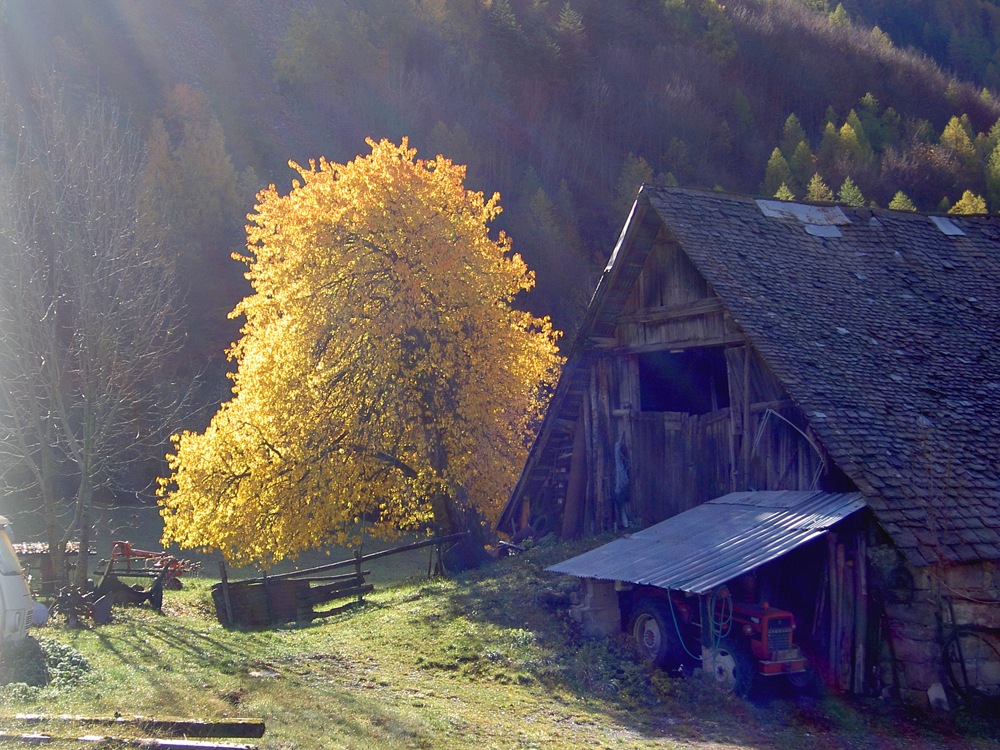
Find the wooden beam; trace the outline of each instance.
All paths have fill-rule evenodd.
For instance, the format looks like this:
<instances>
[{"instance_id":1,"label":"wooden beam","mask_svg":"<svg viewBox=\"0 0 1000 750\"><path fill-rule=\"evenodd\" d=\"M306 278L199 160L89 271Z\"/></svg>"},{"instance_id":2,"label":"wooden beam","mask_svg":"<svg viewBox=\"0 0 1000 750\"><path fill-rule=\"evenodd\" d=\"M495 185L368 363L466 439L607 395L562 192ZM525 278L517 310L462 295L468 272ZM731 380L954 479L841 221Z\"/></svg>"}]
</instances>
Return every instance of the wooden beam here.
<instances>
[{"instance_id":1,"label":"wooden beam","mask_svg":"<svg viewBox=\"0 0 1000 750\"><path fill-rule=\"evenodd\" d=\"M618 345L618 339L614 337L588 336L588 343L593 347L597 349L615 349Z\"/></svg>"},{"instance_id":2,"label":"wooden beam","mask_svg":"<svg viewBox=\"0 0 1000 750\"><path fill-rule=\"evenodd\" d=\"M635 346L621 347L594 352L603 356L621 356L663 351L681 350L745 344L746 340L744 335L740 333L733 333L713 338L689 340L672 340Z\"/></svg>"},{"instance_id":3,"label":"wooden beam","mask_svg":"<svg viewBox=\"0 0 1000 750\"><path fill-rule=\"evenodd\" d=\"M765 402L759 402L751 404L750 409L752 413L758 413L770 410L778 410L789 407L794 406L794 402L788 398L780 400Z\"/></svg>"},{"instance_id":4,"label":"wooden beam","mask_svg":"<svg viewBox=\"0 0 1000 750\"><path fill-rule=\"evenodd\" d=\"M617 324L630 323L655 323L706 315L725 311L722 300L717 297L710 297L689 304L663 306L641 309L632 314L619 316L616 320Z\"/></svg>"}]
</instances>

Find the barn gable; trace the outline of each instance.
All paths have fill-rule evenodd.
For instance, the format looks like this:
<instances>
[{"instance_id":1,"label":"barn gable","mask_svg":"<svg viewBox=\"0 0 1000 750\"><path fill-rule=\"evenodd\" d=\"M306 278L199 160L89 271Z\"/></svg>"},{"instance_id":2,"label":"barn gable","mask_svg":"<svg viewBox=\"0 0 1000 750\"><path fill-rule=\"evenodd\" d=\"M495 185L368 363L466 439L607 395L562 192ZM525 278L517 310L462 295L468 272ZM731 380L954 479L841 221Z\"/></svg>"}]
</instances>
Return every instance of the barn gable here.
<instances>
[{"instance_id":1,"label":"barn gable","mask_svg":"<svg viewBox=\"0 0 1000 750\"><path fill-rule=\"evenodd\" d=\"M996 455L1000 438L1000 223L993 219L942 218L865 209L809 207L684 190L644 187L595 293L538 438L497 528L513 533L530 522L569 535L650 524L730 492L747 490L860 491L883 529L913 565L1000 559L1000 506Z\"/></svg>"}]
</instances>

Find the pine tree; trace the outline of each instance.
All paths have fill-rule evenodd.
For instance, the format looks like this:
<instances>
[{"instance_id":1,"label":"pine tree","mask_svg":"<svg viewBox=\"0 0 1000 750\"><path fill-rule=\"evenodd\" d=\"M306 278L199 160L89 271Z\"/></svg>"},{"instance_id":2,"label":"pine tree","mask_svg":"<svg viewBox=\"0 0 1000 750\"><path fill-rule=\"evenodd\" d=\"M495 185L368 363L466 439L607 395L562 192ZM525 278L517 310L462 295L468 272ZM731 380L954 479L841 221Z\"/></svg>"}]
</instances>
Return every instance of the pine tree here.
<instances>
[{"instance_id":1,"label":"pine tree","mask_svg":"<svg viewBox=\"0 0 1000 750\"><path fill-rule=\"evenodd\" d=\"M794 151L789 162L789 166L795 180L801 185L807 184L814 173L816 168L816 159L809 148L808 144L804 140L799 142Z\"/></svg>"},{"instance_id":2,"label":"pine tree","mask_svg":"<svg viewBox=\"0 0 1000 750\"><path fill-rule=\"evenodd\" d=\"M872 150L876 152L882 151L885 145L886 136L885 127L879 113L880 106L876 97L868 92L859 102L859 108L856 115L862 126ZM848 121L850 122L850 115Z\"/></svg>"},{"instance_id":3,"label":"pine tree","mask_svg":"<svg viewBox=\"0 0 1000 750\"><path fill-rule=\"evenodd\" d=\"M872 41L878 46L884 48L889 49L893 46L891 39L888 34L883 31L877 25L872 28L871 35Z\"/></svg>"},{"instance_id":4,"label":"pine tree","mask_svg":"<svg viewBox=\"0 0 1000 750\"><path fill-rule=\"evenodd\" d=\"M828 121L824 129L816 157L818 166L823 169L830 169L836 162L843 149L843 145L838 130L833 123Z\"/></svg>"},{"instance_id":5,"label":"pine tree","mask_svg":"<svg viewBox=\"0 0 1000 750\"><path fill-rule=\"evenodd\" d=\"M792 175L788 163L782 154L780 148L775 147L767 164L762 192L766 195L774 195L782 184L787 184L793 181Z\"/></svg>"},{"instance_id":6,"label":"pine tree","mask_svg":"<svg viewBox=\"0 0 1000 750\"><path fill-rule=\"evenodd\" d=\"M830 13L829 18L830 23L835 27L842 28L847 28L850 24L850 20L846 10L842 3L838 3L834 11Z\"/></svg>"},{"instance_id":7,"label":"pine tree","mask_svg":"<svg viewBox=\"0 0 1000 750\"><path fill-rule=\"evenodd\" d=\"M862 207L866 204L863 194L850 177L847 177L841 187L838 193L838 202L855 207Z\"/></svg>"},{"instance_id":8,"label":"pine tree","mask_svg":"<svg viewBox=\"0 0 1000 750\"><path fill-rule=\"evenodd\" d=\"M792 191L789 188L786 183L782 182L780 186L774 195L775 199L783 201L795 201L796 197Z\"/></svg>"},{"instance_id":9,"label":"pine tree","mask_svg":"<svg viewBox=\"0 0 1000 750\"><path fill-rule=\"evenodd\" d=\"M781 146L782 153L787 159L791 159L798 145L802 142L806 142L808 148L808 138L797 116L793 113L788 116L784 125Z\"/></svg>"},{"instance_id":10,"label":"pine tree","mask_svg":"<svg viewBox=\"0 0 1000 750\"><path fill-rule=\"evenodd\" d=\"M882 136L882 147L895 145L899 143L901 136L901 126L902 122L899 114L894 108L888 107L882 114L880 118L880 125Z\"/></svg>"},{"instance_id":11,"label":"pine tree","mask_svg":"<svg viewBox=\"0 0 1000 750\"><path fill-rule=\"evenodd\" d=\"M849 113L845 124L850 126L853 130L863 159L870 159L873 154L873 147L865 128L855 110L853 108Z\"/></svg>"},{"instance_id":12,"label":"pine tree","mask_svg":"<svg viewBox=\"0 0 1000 750\"><path fill-rule=\"evenodd\" d=\"M843 153L847 155L856 163L861 163L865 162L870 151L866 151L865 147L859 139L855 129L850 123L845 123L839 130L840 141Z\"/></svg>"},{"instance_id":13,"label":"pine tree","mask_svg":"<svg viewBox=\"0 0 1000 750\"><path fill-rule=\"evenodd\" d=\"M816 172L811 179L808 186L806 197L807 200L813 202L833 202L835 197L832 191L825 183L820 174Z\"/></svg>"},{"instance_id":14,"label":"pine tree","mask_svg":"<svg viewBox=\"0 0 1000 750\"><path fill-rule=\"evenodd\" d=\"M1000 144L997 144L988 158L985 173L987 188L990 204L995 212L1000 211Z\"/></svg>"},{"instance_id":15,"label":"pine tree","mask_svg":"<svg viewBox=\"0 0 1000 750\"><path fill-rule=\"evenodd\" d=\"M950 214L960 215L985 214L987 213L986 201L980 196L975 194L970 190L965 190L961 199L947 212Z\"/></svg>"},{"instance_id":16,"label":"pine tree","mask_svg":"<svg viewBox=\"0 0 1000 750\"><path fill-rule=\"evenodd\" d=\"M902 191L898 191L888 206L890 210L914 212L917 210L915 205L912 202Z\"/></svg>"},{"instance_id":17,"label":"pine tree","mask_svg":"<svg viewBox=\"0 0 1000 750\"><path fill-rule=\"evenodd\" d=\"M644 184L653 182L653 170L646 160L641 157L637 157L632 153L628 153L615 186L613 204L616 215L624 219L635 201L640 187Z\"/></svg>"},{"instance_id":18,"label":"pine tree","mask_svg":"<svg viewBox=\"0 0 1000 750\"><path fill-rule=\"evenodd\" d=\"M971 127L967 119L963 122L959 117L952 117L942 132L940 139L941 145L953 151L956 156L966 169L975 170L978 162L976 150L969 134Z\"/></svg>"},{"instance_id":19,"label":"pine tree","mask_svg":"<svg viewBox=\"0 0 1000 750\"><path fill-rule=\"evenodd\" d=\"M572 47L580 47L585 41L585 31L582 15L574 10L568 1L562 7L559 15L559 19L556 29L557 33L561 36L561 44L567 44Z\"/></svg>"}]
</instances>

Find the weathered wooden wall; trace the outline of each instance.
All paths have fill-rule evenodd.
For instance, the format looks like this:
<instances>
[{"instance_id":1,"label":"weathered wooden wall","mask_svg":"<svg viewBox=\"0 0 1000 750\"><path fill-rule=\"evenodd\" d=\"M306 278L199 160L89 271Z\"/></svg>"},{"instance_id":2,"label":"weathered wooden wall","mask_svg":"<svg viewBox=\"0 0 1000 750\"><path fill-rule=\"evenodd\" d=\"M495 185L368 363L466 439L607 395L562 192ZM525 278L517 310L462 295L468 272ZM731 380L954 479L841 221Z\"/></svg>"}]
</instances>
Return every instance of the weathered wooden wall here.
<instances>
[{"instance_id":1,"label":"weathered wooden wall","mask_svg":"<svg viewBox=\"0 0 1000 750\"><path fill-rule=\"evenodd\" d=\"M536 495L536 504L565 508L565 536L658 522L728 492L743 489L816 489L825 467L822 449L810 434L806 421L760 356L756 354L725 311L724 306L684 254L663 235L657 239L615 325L616 337L599 339L587 363L589 380L578 418L582 425L574 442L562 441L561 456L552 455L553 481ZM638 359L643 353L684 350L714 348L725 352L729 406L704 414L650 411L643 408ZM583 477L572 494L565 492L570 475ZM574 444L578 450L574 473L571 459ZM627 466L627 489L620 487Z\"/></svg>"}]
</instances>

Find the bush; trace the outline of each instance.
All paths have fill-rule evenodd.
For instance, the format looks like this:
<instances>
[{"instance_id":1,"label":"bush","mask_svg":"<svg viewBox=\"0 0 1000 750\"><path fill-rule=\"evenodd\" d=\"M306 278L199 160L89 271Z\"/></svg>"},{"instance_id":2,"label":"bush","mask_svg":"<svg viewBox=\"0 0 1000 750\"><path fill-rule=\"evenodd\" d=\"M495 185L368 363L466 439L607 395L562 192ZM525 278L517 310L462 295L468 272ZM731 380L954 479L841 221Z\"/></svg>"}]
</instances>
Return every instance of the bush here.
<instances>
[{"instance_id":1,"label":"bush","mask_svg":"<svg viewBox=\"0 0 1000 750\"><path fill-rule=\"evenodd\" d=\"M51 684L62 686L78 681L89 669L89 664L80 652L72 647L45 637L37 638L29 637L22 641L5 646L0 657L0 685L16 685L21 684L32 687L41 687Z\"/></svg>"}]
</instances>

